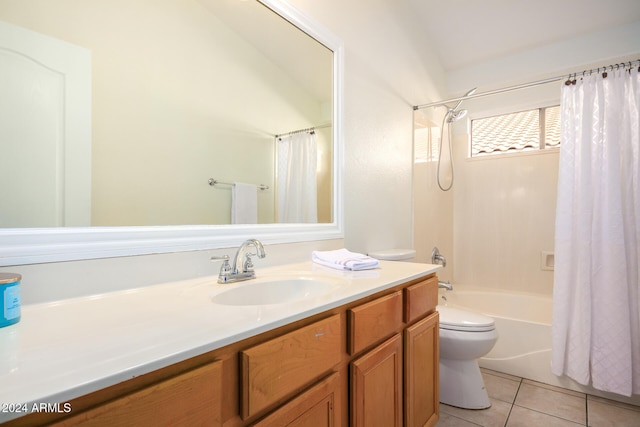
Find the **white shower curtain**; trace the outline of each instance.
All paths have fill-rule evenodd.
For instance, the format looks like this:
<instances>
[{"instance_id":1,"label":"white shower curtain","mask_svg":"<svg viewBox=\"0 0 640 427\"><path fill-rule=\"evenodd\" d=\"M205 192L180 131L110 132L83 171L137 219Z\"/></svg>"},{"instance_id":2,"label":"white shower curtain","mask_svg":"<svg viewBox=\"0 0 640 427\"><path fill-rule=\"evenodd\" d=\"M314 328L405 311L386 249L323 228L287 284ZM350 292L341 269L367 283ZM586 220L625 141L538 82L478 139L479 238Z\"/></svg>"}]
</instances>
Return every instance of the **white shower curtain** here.
<instances>
[{"instance_id":1,"label":"white shower curtain","mask_svg":"<svg viewBox=\"0 0 640 427\"><path fill-rule=\"evenodd\" d=\"M610 71L605 79L600 74L585 76L574 85L562 85L561 116L561 144L555 238L554 300L552 334L552 371L557 375L567 375L583 385L589 384L598 389L628 396L640 393L640 319L639 308L640 220L640 80L637 65L631 70Z\"/></svg>"},{"instance_id":2,"label":"white shower curtain","mask_svg":"<svg viewBox=\"0 0 640 427\"><path fill-rule=\"evenodd\" d=\"M277 142L277 195L278 199L277 210L279 223L317 223L317 185L316 180L317 158L317 147L316 136L314 132L299 132L292 135L279 138Z\"/></svg>"}]
</instances>

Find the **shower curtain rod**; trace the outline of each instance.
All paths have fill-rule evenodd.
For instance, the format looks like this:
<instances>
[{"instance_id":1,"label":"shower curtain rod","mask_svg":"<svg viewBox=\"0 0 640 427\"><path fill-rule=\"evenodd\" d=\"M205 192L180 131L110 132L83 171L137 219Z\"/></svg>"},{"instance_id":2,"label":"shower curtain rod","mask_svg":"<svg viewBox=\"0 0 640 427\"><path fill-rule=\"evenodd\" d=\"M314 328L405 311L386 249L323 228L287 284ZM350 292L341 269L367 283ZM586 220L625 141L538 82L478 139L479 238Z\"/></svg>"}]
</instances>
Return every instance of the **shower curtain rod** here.
<instances>
[{"instance_id":1,"label":"shower curtain rod","mask_svg":"<svg viewBox=\"0 0 640 427\"><path fill-rule=\"evenodd\" d=\"M486 96L523 89L536 86L550 83L566 79L570 81L573 76L574 81L576 77L581 75L583 76L595 73L610 71L616 70L622 68L630 68L640 63L640 59L637 60L620 63L583 71L537 81L507 87L455 98L414 106L413 107L413 111L425 108L441 106L449 103Z\"/></svg>"},{"instance_id":2,"label":"shower curtain rod","mask_svg":"<svg viewBox=\"0 0 640 427\"><path fill-rule=\"evenodd\" d=\"M276 134L274 138L278 138L284 136L290 136L298 133L307 132L311 132L315 130L316 129L320 129L330 127L333 125L330 123L326 123L328 124L325 124L313 127L295 130L287 133L281 134Z\"/></svg>"}]
</instances>

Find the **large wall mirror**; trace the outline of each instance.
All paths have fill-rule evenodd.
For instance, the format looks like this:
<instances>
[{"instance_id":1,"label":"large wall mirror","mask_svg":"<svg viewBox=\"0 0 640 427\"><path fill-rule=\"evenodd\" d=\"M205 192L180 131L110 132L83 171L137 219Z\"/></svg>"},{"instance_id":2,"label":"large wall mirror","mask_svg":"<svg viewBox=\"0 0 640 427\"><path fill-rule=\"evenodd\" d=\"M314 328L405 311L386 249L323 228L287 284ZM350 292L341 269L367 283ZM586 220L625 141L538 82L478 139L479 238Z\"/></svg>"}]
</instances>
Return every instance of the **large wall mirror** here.
<instances>
[{"instance_id":1,"label":"large wall mirror","mask_svg":"<svg viewBox=\"0 0 640 427\"><path fill-rule=\"evenodd\" d=\"M341 162L342 42L282 0L162 0L111 1L103 0L0 0L0 79L5 82L0 108L0 148L4 162L0 174L0 266L224 247L254 236L269 244L342 237Z\"/></svg>"}]
</instances>

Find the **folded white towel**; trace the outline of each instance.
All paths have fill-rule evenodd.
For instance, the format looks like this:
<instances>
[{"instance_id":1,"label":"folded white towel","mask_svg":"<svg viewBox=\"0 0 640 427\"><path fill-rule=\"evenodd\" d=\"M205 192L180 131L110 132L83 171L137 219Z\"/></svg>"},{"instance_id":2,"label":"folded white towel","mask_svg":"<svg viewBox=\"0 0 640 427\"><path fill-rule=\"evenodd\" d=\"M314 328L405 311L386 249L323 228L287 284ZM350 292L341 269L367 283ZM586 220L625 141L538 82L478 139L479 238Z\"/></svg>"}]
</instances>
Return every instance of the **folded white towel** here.
<instances>
[{"instance_id":1,"label":"folded white towel","mask_svg":"<svg viewBox=\"0 0 640 427\"><path fill-rule=\"evenodd\" d=\"M332 268L343 270L364 270L377 268L380 265L378 260L362 254L351 252L346 249L338 249L340 250L326 251L312 251L312 261Z\"/></svg>"}]
</instances>

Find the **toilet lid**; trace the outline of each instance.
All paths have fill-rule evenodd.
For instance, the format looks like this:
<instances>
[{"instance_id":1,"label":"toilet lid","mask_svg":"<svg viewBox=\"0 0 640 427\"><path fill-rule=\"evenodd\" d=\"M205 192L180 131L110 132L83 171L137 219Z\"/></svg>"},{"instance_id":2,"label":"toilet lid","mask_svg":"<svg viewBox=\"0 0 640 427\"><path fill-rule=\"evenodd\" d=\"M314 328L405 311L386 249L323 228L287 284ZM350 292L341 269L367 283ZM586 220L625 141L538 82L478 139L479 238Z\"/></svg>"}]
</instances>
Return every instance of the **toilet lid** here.
<instances>
[{"instance_id":1,"label":"toilet lid","mask_svg":"<svg viewBox=\"0 0 640 427\"><path fill-rule=\"evenodd\" d=\"M438 305L437 309L440 315L440 328L451 330L475 332L488 331L495 329L494 319L490 317L481 314L463 310L445 306Z\"/></svg>"},{"instance_id":2,"label":"toilet lid","mask_svg":"<svg viewBox=\"0 0 640 427\"><path fill-rule=\"evenodd\" d=\"M414 258L416 254L416 251L412 249L388 249L386 250L381 250L368 253L368 256L372 257L379 260L392 260L390 261L408 260Z\"/></svg>"}]
</instances>

